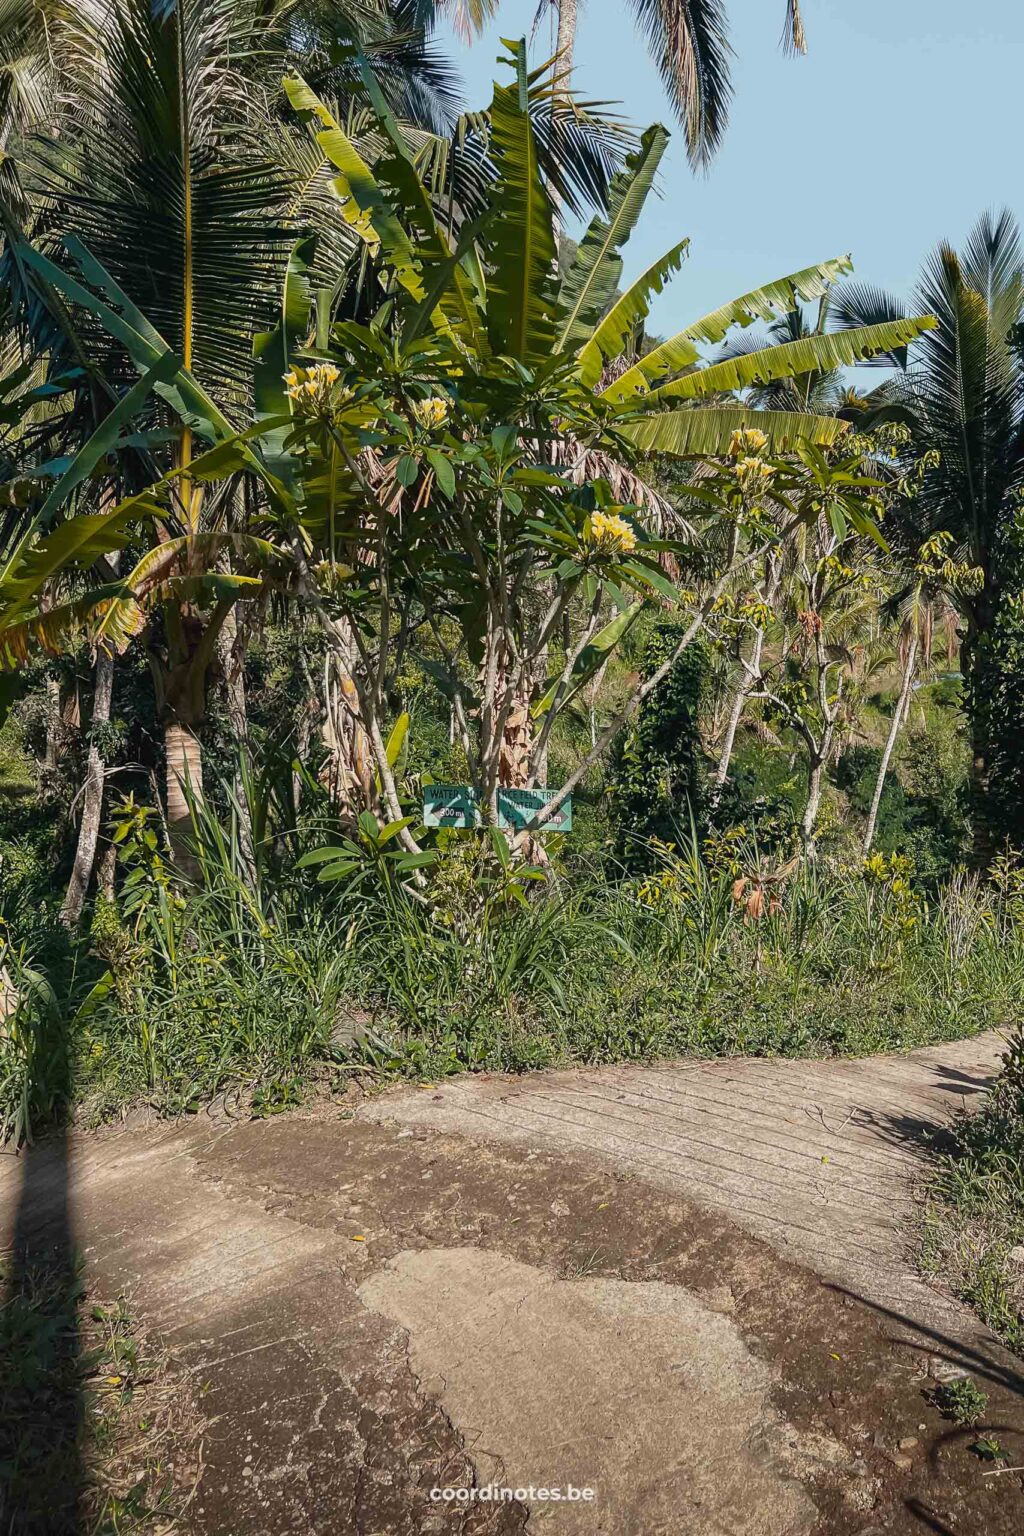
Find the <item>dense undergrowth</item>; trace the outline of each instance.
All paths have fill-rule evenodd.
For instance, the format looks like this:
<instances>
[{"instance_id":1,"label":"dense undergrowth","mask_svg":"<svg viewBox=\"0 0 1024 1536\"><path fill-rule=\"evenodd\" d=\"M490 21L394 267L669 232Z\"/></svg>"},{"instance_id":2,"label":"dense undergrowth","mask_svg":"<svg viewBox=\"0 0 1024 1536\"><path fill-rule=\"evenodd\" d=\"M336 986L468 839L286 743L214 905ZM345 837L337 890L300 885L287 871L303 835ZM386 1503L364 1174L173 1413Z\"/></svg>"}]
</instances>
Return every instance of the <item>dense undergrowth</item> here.
<instances>
[{"instance_id":1,"label":"dense undergrowth","mask_svg":"<svg viewBox=\"0 0 1024 1536\"><path fill-rule=\"evenodd\" d=\"M293 863L275 879L236 867L239 849L215 833L203 841L202 875L187 895L172 881L146 814L127 814L121 850L129 873L117 906L98 901L86 944L63 952L55 924L49 954L5 933L7 981L21 999L0 1036L0 1104L9 1134L21 1135L71 1097L95 1118L142 1099L172 1112L193 1109L233 1084L249 1085L257 1113L292 1103L313 1077L343 1083L352 1070L434 1077L464 1069L505 1069L677 1055L851 1053L904 1049L1012 1023L1024 992L1024 939L1013 882L1001 892L960 873L931 898L913 886L905 860L876 854L867 864L783 867L768 863L738 831L692 846L655 845L641 874L553 865L543 882L504 866L497 846L481 834L443 834L427 897L401 879L369 823L359 837L359 858L346 878L326 884Z\"/></svg>"}]
</instances>

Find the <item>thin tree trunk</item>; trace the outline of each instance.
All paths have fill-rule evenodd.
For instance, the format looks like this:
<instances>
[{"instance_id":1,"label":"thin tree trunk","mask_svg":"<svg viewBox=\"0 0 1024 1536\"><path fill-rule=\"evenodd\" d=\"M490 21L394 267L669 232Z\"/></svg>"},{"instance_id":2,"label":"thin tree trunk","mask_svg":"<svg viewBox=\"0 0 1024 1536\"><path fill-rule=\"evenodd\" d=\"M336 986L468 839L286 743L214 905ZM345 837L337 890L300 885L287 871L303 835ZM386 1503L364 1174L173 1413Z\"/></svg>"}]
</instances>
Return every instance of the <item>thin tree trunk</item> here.
<instances>
[{"instance_id":1,"label":"thin tree trunk","mask_svg":"<svg viewBox=\"0 0 1024 1536\"><path fill-rule=\"evenodd\" d=\"M223 678L226 710L237 751L241 753L248 744L248 720L245 681L241 659L237 654L238 631L237 610L233 608L227 615L217 640L218 660ZM237 809L240 848L244 865L250 876L254 876L255 862L251 814L239 761L236 765L233 786Z\"/></svg>"},{"instance_id":2,"label":"thin tree trunk","mask_svg":"<svg viewBox=\"0 0 1024 1536\"><path fill-rule=\"evenodd\" d=\"M61 919L66 927L74 928L79 921L93 871L102 813L104 785L104 761L95 737L96 727L110 720L114 672L113 654L105 648L98 651L95 667L95 681L90 740L83 791L83 806L75 858L68 888L62 908Z\"/></svg>"},{"instance_id":3,"label":"thin tree trunk","mask_svg":"<svg viewBox=\"0 0 1024 1536\"><path fill-rule=\"evenodd\" d=\"M801 824L801 837L805 856L813 858L815 851L815 832L822 796L822 780L825 758L815 756L810 760L808 782L808 798Z\"/></svg>"},{"instance_id":4,"label":"thin tree trunk","mask_svg":"<svg viewBox=\"0 0 1024 1536\"><path fill-rule=\"evenodd\" d=\"M354 824L362 811L375 809L377 804L369 738L360 717L359 696L355 673L359 658L349 622L344 619L331 620L335 642L328 655L325 678L325 718L323 726L323 740L329 754L320 778L326 777L328 790L344 818Z\"/></svg>"},{"instance_id":5,"label":"thin tree trunk","mask_svg":"<svg viewBox=\"0 0 1024 1536\"><path fill-rule=\"evenodd\" d=\"M97 861L97 891L109 902L113 902L115 895L115 880L117 847L112 841L106 841Z\"/></svg>"},{"instance_id":6,"label":"thin tree trunk","mask_svg":"<svg viewBox=\"0 0 1024 1536\"><path fill-rule=\"evenodd\" d=\"M558 0L558 25L557 29L555 74L560 77L561 88L567 90L571 88L577 25L578 0ZM554 215L554 231L556 247L556 264L559 264L558 249L562 234L563 214L562 201L556 190L549 185L548 189Z\"/></svg>"},{"instance_id":7,"label":"thin tree trunk","mask_svg":"<svg viewBox=\"0 0 1024 1536\"><path fill-rule=\"evenodd\" d=\"M739 724L747 702L758 680L764 641L764 631L758 629L751 656L745 670L744 680L736 691L715 776L715 781L720 790L726 783Z\"/></svg>"},{"instance_id":8,"label":"thin tree trunk","mask_svg":"<svg viewBox=\"0 0 1024 1536\"><path fill-rule=\"evenodd\" d=\"M570 75L573 67L577 26L578 0L558 0L558 23L556 49L558 55L557 72L561 74Z\"/></svg>"},{"instance_id":9,"label":"thin tree trunk","mask_svg":"<svg viewBox=\"0 0 1024 1536\"><path fill-rule=\"evenodd\" d=\"M869 854L874 837L879 808L889 766L899 732L908 714L910 696L916 665L918 646L918 637L915 631L911 639L906 661L900 696L893 716L880 764L864 838L863 850L865 855Z\"/></svg>"}]
</instances>

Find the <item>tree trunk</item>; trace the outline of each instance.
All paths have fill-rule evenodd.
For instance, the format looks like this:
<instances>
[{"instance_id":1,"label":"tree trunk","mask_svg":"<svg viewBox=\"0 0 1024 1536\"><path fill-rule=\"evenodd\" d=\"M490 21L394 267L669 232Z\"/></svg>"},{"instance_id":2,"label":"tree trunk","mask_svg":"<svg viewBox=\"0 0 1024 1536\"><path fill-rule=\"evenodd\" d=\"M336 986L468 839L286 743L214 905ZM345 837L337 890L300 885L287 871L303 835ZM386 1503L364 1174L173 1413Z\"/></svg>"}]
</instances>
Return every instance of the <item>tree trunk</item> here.
<instances>
[{"instance_id":1,"label":"tree trunk","mask_svg":"<svg viewBox=\"0 0 1024 1536\"><path fill-rule=\"evenodd\" d=\"M808 798L801 824L801 837L805 856L813 859L815 852L815 832L822 795L822 779L825 757L814 757L810 760L808 782Z\"/></svg>"},{"instance_id":2,"label":"tree trunk","mask_svg":"<svg viewBox=\"0 0 1024 1536\"><path fill-rule=\"evenodd\" d=\"M909 711L909 703L915 671L918 646L918 636L916 632L912 636L908 651L900 695L892 720L880 764L864 838L863 851L865 855L869 854L874 837L879 807L889 766L899 732Z\"/></svg>"},{"instance_id":3,"label":"tree trunk","mask_svg":"<svg viewBox=\"0 0 1024 1536\"><path fill-rule=\"evenodd\" d=\"M715 776L716 785L721 789L726 783L739 724L747 702L756 685L759 673L765 633L758 629L744 678L735 695Z\"/></svg>"},{"instance_id":4,"label":"tree trunk","mask_svg":"<svg viewBox=\"0 0 1024 1536\"><path fill-rule=\"evenodd\" d=\"M557 72L570 77L573 66L577 24L578 0L558 0L558 21L556 51L558 55ZM571 79L567 79L567 83L571 83Z\"/></svg>"},{"instance_id":5,"label":"tree trunk","mask_svg":"<svg viewBox=\"0 0 1024 1536\"><path fill-rule=\"evenodd\" d=\"M237 751L241 753L248 741L248 720L245 682L241 657L237 656L238 642L237 610L233 608L226 617L217 641L218 660L223 679L226 711ZM251 880L255 871L255 860L251 814L241 770L241 763L237 762L233 784L238 818L239 841L243 862Z\"/></svg>"},{"instance_id":6,"label":"tree trunk","mask_svg":"<svg viewBox=\"0 0 1024 1536\"><path fill-rule=\"evenodd\" d=\"M97 654L90 740L83 791L83 805L75 858L68 888L61 912L61 920L67 928L74 928L79 921L93 871L102 813L104 789L104 762L95 738L96 727L110 720L114 672L113 653L102 647Z\"/></svg>"},{"instance_id":7,"label":"tree trunk","mask_svg":"<svg viewBox=\"0 0 1024 1536\"><path fill-rule=\"evenodd\" d=\"M203 805L203 772L201 742L193 728L179 721L169 721L165 726L167 828L175 863L182 873L194 878L198 872L198 863L192 850L192 826L189 797L196 806Z\"/></svg>"},{"instance_id":8,"label":"tree trunk","mask_svg":"<svg viewBox=\"0 0 1024 1536\"><path fill-rule=\"evenodd\" d=\"M354 674L359 659L347 620L334 620L336 643L329 654L325 704L325 718L322 730L324 744L329 754L320 775L344 819L354 824L362 810L376 810L377 803L369 740L359 715L359 696Z\"/></svg>"},{"instance_id":9,"label":"tree trunk","mask_svg":"<svg viewBox=\"0 0 1024 1536\"><path fill-rule=\"evenodd\" d=\"M107 841L104 846L97 861L97 891L109 902L113 902L115 895L115 880L117 847L112 841Z\"/></svg>"},{"instance_id":10,"label":"tree trunk","mask_svg":"<svg viewBox=\"0 0 1024 1536\"><path fill-rule=\"evenodd\" d=\"M558 0L558 24L557 28L555 74L559 79L559 88L567 92L571 88L577 23L578 0ZM556 250L556 266L560 268L560 248L563 229L563 212L561 196L549 183L548 189L553 211L553 228Z\"/></svg>"}]
</instances>

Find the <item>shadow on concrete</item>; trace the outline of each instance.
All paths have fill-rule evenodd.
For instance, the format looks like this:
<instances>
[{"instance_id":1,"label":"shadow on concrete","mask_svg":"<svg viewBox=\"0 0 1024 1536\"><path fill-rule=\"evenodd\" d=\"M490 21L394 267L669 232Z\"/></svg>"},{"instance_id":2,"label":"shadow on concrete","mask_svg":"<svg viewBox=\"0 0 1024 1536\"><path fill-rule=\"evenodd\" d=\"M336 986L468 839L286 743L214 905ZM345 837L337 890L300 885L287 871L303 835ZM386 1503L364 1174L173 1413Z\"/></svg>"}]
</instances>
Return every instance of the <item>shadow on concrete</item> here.
<instances>
[{"instance_id":1,"label":"shadow on concrete","mask_svg":"<svg viewBox=\"0 0 1024 1536\"><path fill-rule=\"evenodd\" d=\"M83 1369L79 1324L82 1291L70 1206L70 1142L66 1125L60 1124L51 1134L20 1148L21 1182L12 1225L3 1235L0 1322L0 1530L4 1536L80 1536L84 1531L81 1508L82 1473ZM52 1048L32 1055L46 1061L46 1071L67 1070L67 1059L57 1060ZM66 1076L58 1098L66 1104ZM48 1078L47 1091L53 1090L54 1078Z\"/></svg>"},{"instance_id":2,"label":"shadow on concrete","mask_svg":"<svg viewBox=\"0 0 1024 1536\"><path fill-rule=\"evenodd\" d=\"M996 1071L989 1075L976 1075L948 1065L937 1064L934 1069L935 1082L933 1086L944 1091L965 1096L980 1093L984 1093L994 1086L997 1075Z\"/></svg>"}]
</instances>

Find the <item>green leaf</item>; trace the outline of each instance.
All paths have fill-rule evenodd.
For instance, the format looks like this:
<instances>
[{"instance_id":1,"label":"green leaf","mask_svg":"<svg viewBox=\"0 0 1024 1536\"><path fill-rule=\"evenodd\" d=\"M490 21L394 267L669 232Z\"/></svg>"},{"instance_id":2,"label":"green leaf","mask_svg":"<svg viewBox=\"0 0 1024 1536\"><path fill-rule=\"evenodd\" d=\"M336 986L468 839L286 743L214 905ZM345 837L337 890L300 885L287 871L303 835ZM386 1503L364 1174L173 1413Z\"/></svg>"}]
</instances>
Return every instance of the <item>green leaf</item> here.
<instances>
[{"instance_id":1,"label":"green leaf","mask_svg":"<svg viewBox=\"0 0 1024 1536\"><path fill-rule=\"evenodd\" d=\"M511 855L508 842L502 830L495 826L488 826L488 835L496 856L503 870L507 872L511 864Z\"/></svg>"},{"instance_id":2,"label":"green leaf","mask_svg":"<svg viewBox=\"0 0 1024 1536\"><path fill-rule=\"evenodd\" d=\"M360 868L359 860L351 860L341 861L327 866L322 869L317 877L319 882L327 882L340 879Z\"/></svg>"},{"instance_id":3,"label":"green leaf","mask_svg":"<svg viewBox=\"0 0 1024 1536\"><path fill-rule=\"evenodd\" d=\"M345 220L374 254L379 247L402 287L417 300L424 298L424 288L417 254L407 232L361 154L311 88L298 75L284 78L284 88L293 109L316 118L323 125L315 138L325 154L340 173L334 183Z\"/></svg>"},{"instance_id":4,"label":"green leaf","mask_svg":"<svg viewBox=\"0 0 1024 1536\"><path fill-rule=\"evenodd\" d=\"M567 690L561 701L561 708L567 706L600 667L610 652L616 648L634 624L645 607L644 600L637 600L614 617L611 621L595 634L576 660L569 678ZM560 673L550 683L543 697L534 704L531 710L533 718L540 718L552 708L558 695L561 679Z\"/></svg>"},{"instance_id":5,"label":"green leaf","mask_svg":"<svg viewBox=\"0 0 1024 1536\"><path fill-rule=\"evenodd\" d=\"M296 862L294 868L301 869L338 859L342 851L338 846L329 846L312 850L301 856Z\"/></svg>"},{"instance_id":6,"label":"green leaf","mask_svg":"<svg viewBox=\"0 0 1024 1536\"><path fill-rule=\"evenodd\" d=\"M671 399L698 399L812 372L828 372L907 345L936 324L932 317L920 317L876 325L809 336L790 342L768 347L699 369L653 391L644 398L651 401Z\"/></svg>"},{"instance_id":7,"label":"green leaf","mask_svg":"<svg viewBox=\"0 0 1024 1536\"><path fill-rule=\"evenodd\" d=\"M852 268L852 260L846 255L802 270L756 288L697 320L654 349L611 384L604 393L605 397L616 402L647 390L652 381L669 377L699 360L698 343L713 344L720 342L734 325L746 326L757 320L768 322L795 309L801 300L809 302L824 295L832 283Z\"/></svg>"},{"instance_id":8,"label":"green leaf","mask_svg":"<svg viewBox=\"0 0 1024 1536\"><path fill-rule=\"evenodd\" d=\"M405 487L411 486L416 480L419 473L419 461L415 456L408 454L403 454L398 457L395 471L397 480Z\"/></svg>"},{"instance_id":9,"label":"green leaf","mask_svg":"<svg viewBox=\"0 0 1024 1536\"><path fill-rule=\"evenodd\" d=\"M161 365L171 348L142 315L80 241L70 236L64 239L64 245L85 276L113 300L114 309L28 244L19 245L19 257L42 274L52 286L100 320L109 334L122 343L140 374ZM169 382L157 383L154 390L169 402L180 417L203 435L214 440L233 433L233 426L189 372L181 366Z\"/></svg>"},{"instance_id":10,"label":"green leaf","mask_svg":"<svg viewBox=\"0 0 1024 1536\"><path fill-rule=\"evenodd\" d=\"M645 321L649 313L651 295L661 292L668 277L680 268L690 242L685 238L674 246L647 269L614 304L578 355L582 381L592 387L596 384L606 363L620 356L627 340Z\"/></svg>"},{"instance_id":11,"label":"green leaf","mask_svg":"<svg viewBox=\"0 0 1024 1536\"><path fill-rule=\"evenodd\" d=\"M378 846L383 846L397 836L402 831L414 823L415 818L410 816L388 823L382 827L377 838Z\"/></svg>"},{"instance_id":12,"label":"green leaf","mask_svg":"<svg viewBox=\"0 0 1024 1536\"><path fill-rule=\"evenodd\" d=\"M450 500L454 495L456 487L456 479L453 467L449 459L438 450L430 448L426 449L426 456L433 469L438 486L444 495Z\"/></svg>"},{"instance_id":13,"label":"green leaf","mask_svg":"<svg viewBox=\"0 0 1024 1536\"><path fill-rule=\"evenodd\" d=\"M361 833L370 841L377 842L379 835L379 823L371 811L362 811L358 818L358 826Z\"/></svg>"},{"instance_id":14,"label":"green leaf","mask_svg":"<svg viewBox=\"0 0 1024 1536\"><path fill-rule=\"evenodd\" d=\"M415 854L407 854L396 860L394 867L398 870L404 872L428 867L437 861L437 853L429 850Z\"/></svg>"},{"instance_id":15,"label":"green leaf","mask_svg":"<svg viewBox=\"0 0 1024 1536\"><path fill-rule=\"evenodd\" d=\"M733 431L752 426L766 433L771 453L782 453L793 449L803 440L831 447L849 428L849 424L837 418L779 411L764 411L734 406L721 407L685 408L658 412L616 424L616 431L643 450L687 457L721 456L727 454Z\"/></svg>"},{"instance_id":16,"label":"green leaf","mask_svg":"<svg viewBox=\"0 0 1024 1536\"><path fill-rule=\"evenodd\" d=\"M487 324L493 350L526 363L546 359L555 351L556 341L551 288L556 253L551 202L540 172L533 127L530 116L524 40L513 45L517 79L512 86L495 85L491 111L492 147L498 162L498 175L490 194Z\"/></svg>"},{"instance_id":17,"label":"green leaf","mask_svg":"<svg viewBox=\"0 0 1024 1536\"><path fill-rule=\"evenodd\" d=\"M293 354L307 337L310 329L311 303L309 272L315 255L316 236L309 236L297 241L290 250L283 285L278 323L272 331L258 333L253 340L254 369L253 374L254 402L257 419L283 418L279 423L268 427L262 435L264 450L270 463L281 473L290 473L290 465L285 446L291 426L290 409L284 378L291 367Z\"/></svg>"},{"instance_id":18,"label":"green leaf","mask_svg":"<svg viewBox=\"0 0 1024 1536\"><path fill-rule=\"evenodd\" d=\"M822 297L836 280L853 269L852 258L847 254L788 275L752 290L690 324L684 333L694 341L717 344L734 325L746 326L757 320L767 323L777 316L791 313L801 300L807 302Z\"/></svg>"},{"instance_id":19,"label":"green leaf","mask_svg":"<svg viewBox=\"0 0 1024 1536\"><path fill-rule=\"evenodd\" d=\"M182 361L169 351L143 374L114 407L75 456L70 466L46 498L35 519L34 527L46 527L53 513L92 472L104 457L115 447L122 427L135 416L150 393L158 384L167 382L179 371Z\"/></svg>"},{"instance_id":20,"label":"green leaf","mask_svg":"<svg viewBox=\"0 0 1024 1536\"><path fill-rule=\"evenodd\" d=\"M613 297L621 277L622 263L619 252L632 233L650 190L669 139L666 129L658 123L645 130L638 151L628 157L624 167L613 177L609 191L607 218L599 214L592 221L578 248L561 288L559 299L566 312L559 326L558 347L562 348L582 343L601 319Z\"/></svg>"},{"instance_id":21,"label":"green leaf","mask_svg":"<svg viewBox=\"0 0 1024 1536\"><path fill-rule=\"evenodd\" d=\"M389 736L386 746L386 760L393 770L402 755L407 739L410 722L410 716L408 712L402 712L398 718Z\"/></svg>"}]
</instances>

